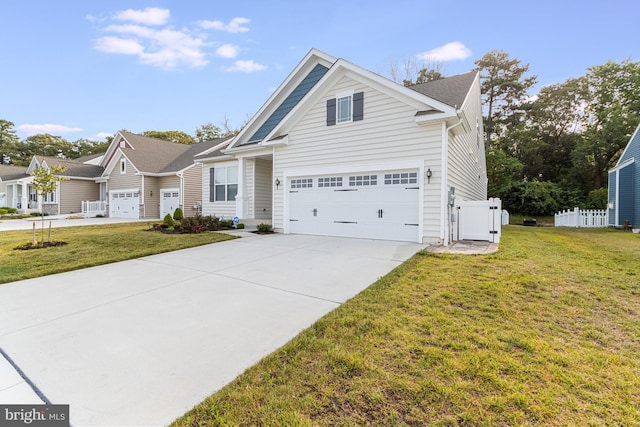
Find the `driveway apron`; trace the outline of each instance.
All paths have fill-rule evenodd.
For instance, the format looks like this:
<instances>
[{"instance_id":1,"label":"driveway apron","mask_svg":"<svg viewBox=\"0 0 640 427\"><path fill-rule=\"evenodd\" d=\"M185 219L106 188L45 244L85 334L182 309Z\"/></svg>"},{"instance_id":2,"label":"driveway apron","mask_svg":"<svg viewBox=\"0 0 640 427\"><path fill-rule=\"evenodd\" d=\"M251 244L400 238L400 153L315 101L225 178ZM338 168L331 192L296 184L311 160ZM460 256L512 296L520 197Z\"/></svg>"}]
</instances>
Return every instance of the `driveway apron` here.
<instances>
[{"instance_id":1,"label":"driveway apron","mask_svg":"<svg viewBox=\"0 0 640 427\"><path fill-rule=\"evenodd\" d=\"M32 389L39 390L39 396L54 404L70 404L70 423L75 426L128 425L166 425L235 378L239 374L281 346L321 317L361 291L424 247L413 243L294 235L254 235L247 233L245 238L45 277L0 285L0 347L6 357L0 356L0 403L26 403ZM16 370L22 372L25 381L16 380Z\"/></svg>"}]
</instances>

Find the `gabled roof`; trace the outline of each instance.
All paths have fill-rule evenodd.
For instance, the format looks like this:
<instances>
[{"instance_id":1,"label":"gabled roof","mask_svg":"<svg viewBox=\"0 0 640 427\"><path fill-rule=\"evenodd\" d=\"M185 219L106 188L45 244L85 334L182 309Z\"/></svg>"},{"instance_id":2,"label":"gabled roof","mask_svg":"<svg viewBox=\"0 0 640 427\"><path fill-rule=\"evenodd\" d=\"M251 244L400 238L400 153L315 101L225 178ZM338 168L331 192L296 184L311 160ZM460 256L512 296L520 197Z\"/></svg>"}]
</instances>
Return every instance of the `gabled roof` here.
<instances>
[{"instance_id":1,"label":"gabled roof","mask_svg":"<svg viewBox=\"0 0 640 427\"><path fill-rule=\"evenodd\" d=\"M76 159L74 159L78 162L82 163L99 164L100 161L105 154L106 153L96 153L98 154L94 154L80 157Z\"/></svg>"},{"instance_id":2,"label":"gabled roof","mask_svg":"<svg viewBox=\"0 0 640 427\"><path fill-rule=\"evenodd\" d=\"M408 88L345 60L335 58L316 50L312 49L269 99L230 145L229 152L249 148L251 143L259 147L267 145L273 140L287 133L288 129L316 102L326 95L326 91L342 77L346 75L356 79L373 88L416 108L416 112L428 112L432 120L457 120L457 111L462 105L475 81L477 72L472 72L421 85L416 88ZM291 107L284 108L296 92L303 94ZM319 74L323 72L319 79L310 78L314 73ZM268 123L268 132L260 132ZM317 67L318 63L329 70L325 70ZM311 83L311 87L304 87L304 83ZM280 111L286 114L276 114Z\"/></svg>"},{"instance_id":3,"label":"gabled roof","mask_svg":"<svg viewBox=\"0 0 640 427\"><path fill-rule=\"evenodd\" d=\"M26 172L28 168L23 166L5 165L1 164L0 167L0 181L6 181L18 179L27 177L28 175Z\"/></svg>"},{"instance_id":4,"label":"gabled roof","mask_svg":"<svg viewBox=\"0 0 640 427\"><path fill-rule=\"evenodd\" d=\"M131 147L120 148L134 165L137 170L143 173L147 173L156 174L165 172L168 166L178 158L185 154L189 149L189 145L181 144L144 136L122 131L120 134L124 137Z\"/></svg>"},{"instance_id":5,"label":"gabled roof","mask_svg":"<svg viewBox=\"0 0 640 427\"><path fill-rule=\"evenodd\" d=\"M409 86L409 88L413 90L457 109L462 106L476 77L478 71L471 71L466 73L443 78L441 79L420 84Z\"/></svg>"},{"instance_id":6,"label":"gabled roof","mask_svg":"<svg viewBox=\"0 0 640 427\"><path fill-rule=\"evenodd\" d=\"M225 139L217 140L219 144L211 149L210 149L195 156L195 161L205 161L214 159L216 160L225 156L230 157L224 152L230 144L234 139L234 137L229 137Z\"/></svg>"},{"instance_id":7,"label":"gabled roof","mask_svg":"<svg viewBox=\"0 0 640 427\"><path fill-rule=\"evenodd\" d=\"M224 137L226 138L221 138L190 145L186 146L190 148L181 156L176 159L166 167L163 172L170 172L182 170L194 164L194 157L205 154L211 149L226 141L230 141L233 137ZM227 144L223 144L225 148Z\"/></svg>"},{"instance_id":8,"label":"gabled roof","mask_svg":"<svg viewBox=\"0 0 640 427\"><path fill-rule=\"evenodd\" d=\"M48 167L60 166L65 167L65 170L58 175L69 177L88 178L97 178L101 176L104 170L102 167L83 163L76 160L68 159L63 159L55 157L34 156L34 157L40 165L44 164Z\"/></svg>"},{"instance_id":9,"label":"gabled roof","mask_svg":"<svg viewBox=\"0 0 640 427\"><path fill-rule=\"evenodd\" d=\"M111 168L109 164L117 151L121 151L141 174L159 175L177 173L194 164L194 157L207 152L214 148L222 142L230 139L230 137L217 139L194 144L183 144L144 136L121 130L114 138L112 145L107 151L109 158L104 159L105 173L110 173ZM121 140L125 140L123 144L119 144Z\"/></svg>"}]
</instances>

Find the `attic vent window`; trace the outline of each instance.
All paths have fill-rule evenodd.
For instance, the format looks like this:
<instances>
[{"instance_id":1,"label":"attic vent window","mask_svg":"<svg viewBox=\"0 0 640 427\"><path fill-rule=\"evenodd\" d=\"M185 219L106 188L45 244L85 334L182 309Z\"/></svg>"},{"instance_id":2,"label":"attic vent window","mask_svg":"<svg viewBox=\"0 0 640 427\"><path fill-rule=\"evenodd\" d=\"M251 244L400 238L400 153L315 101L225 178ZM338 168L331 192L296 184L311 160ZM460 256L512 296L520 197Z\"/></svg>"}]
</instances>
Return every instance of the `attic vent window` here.
<instances>
[{"instance_id":1,"label":"attic vent window","mask_svg":"<svg viewBox=\"0 0 640 427\"><path fill-rule=\"evenodd\" d=\"M121 159L120 162L120 172L121 174L125 174L126 172L126 161L125 159Z\"/></svg>"},{"instance_id":2,"label":"attic vent window","mask_svg":"<svg viewBox=\"0 0 640 427\"><path fill-rule=\"evenodd\" d=\"M125 148L125 141L123 140L121 140L119 144L120 148Z\"/></svg>"}]
</instances>

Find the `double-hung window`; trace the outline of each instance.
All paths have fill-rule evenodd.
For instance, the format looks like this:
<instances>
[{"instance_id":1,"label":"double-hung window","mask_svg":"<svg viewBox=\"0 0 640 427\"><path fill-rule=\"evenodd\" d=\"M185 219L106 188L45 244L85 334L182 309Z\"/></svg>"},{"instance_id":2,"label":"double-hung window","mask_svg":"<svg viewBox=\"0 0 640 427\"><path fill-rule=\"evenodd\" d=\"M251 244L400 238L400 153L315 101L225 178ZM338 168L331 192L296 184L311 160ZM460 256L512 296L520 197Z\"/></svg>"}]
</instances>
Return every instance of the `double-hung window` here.
<instances>
[{"instance_id":1,"label":"double-hung window","mask_svg":"<svg viewBox=\"0 0 640 427\"><path fill-rule=\"evenodd\" d=\"M238 170L237 166L231 166L227 167L218 167L210 169L210 202L235 201L238 189Z\"/></svg>"},{"instance_id":2,"label":"double-hung window","mask_svg":"<svg viewBox=\"0 0 640 427\"><path fill-rule=\"evenodd\" d=\"M352 121L352 98L351 94L346 96L336 98L337 114L336 119L337 123L340 123Z\"/></svg>"}]
</instances>

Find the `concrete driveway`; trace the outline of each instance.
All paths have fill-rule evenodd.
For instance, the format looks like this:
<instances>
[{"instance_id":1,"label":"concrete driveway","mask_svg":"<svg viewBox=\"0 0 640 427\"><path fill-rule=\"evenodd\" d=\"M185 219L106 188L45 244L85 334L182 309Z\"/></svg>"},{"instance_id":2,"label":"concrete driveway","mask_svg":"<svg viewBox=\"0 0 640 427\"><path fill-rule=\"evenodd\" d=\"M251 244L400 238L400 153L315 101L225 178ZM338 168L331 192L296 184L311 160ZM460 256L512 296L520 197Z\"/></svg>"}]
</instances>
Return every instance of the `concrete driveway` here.
<instances>
[{"instance_id":1,"label":"concrete driveway","mask_svg":"<svg viewBox=\"0 0 640 427\"><path fill-rule=\"evenodd\" d=\"M241 239L51 276L0 285L0 347L26 379L20 378L13 367L0 354L0 403L25 403L38 400L32 389L38 389L43 397L53 404L69 404L71 424L75 426L124 425L166 425L236 377L240 373L281 346L321 317L361 291L424 247L413 243L291 235L254 235L247 232Z\"/></svg>"}]
</instances>

